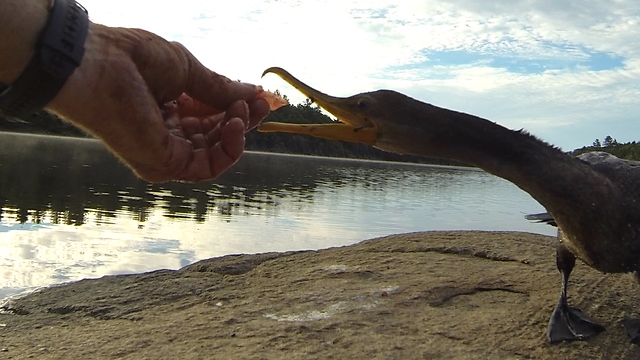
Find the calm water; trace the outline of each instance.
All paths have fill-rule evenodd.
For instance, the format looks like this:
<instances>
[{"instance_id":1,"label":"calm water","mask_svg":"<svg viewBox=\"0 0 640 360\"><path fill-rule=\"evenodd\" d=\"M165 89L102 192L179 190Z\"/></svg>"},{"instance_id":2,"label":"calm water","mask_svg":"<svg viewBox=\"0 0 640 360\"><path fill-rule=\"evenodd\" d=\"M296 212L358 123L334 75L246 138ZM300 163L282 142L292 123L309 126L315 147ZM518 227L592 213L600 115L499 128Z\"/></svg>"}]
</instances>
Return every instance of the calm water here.
<instances>
[{"instance_id":1,"label":"calm water","mask_svg":"<svg viewBox=\"0 0 640 360\"><path fill-rule=\"evenodd\" d=\"M508 182L477 170L275 155L254 153L246 154L238 164L215 182L200 184L175 184L150 185L137 179L96 141L9 134L0 134L0 299L29 289L83 278L167 268L175 269L205 258L229 254L323 248L351 244L373 237L412 231L469 229L526 231L554 235L554 228L525 222L523 214L544 211L530 196Z\"/></svg>"}]
</instances>

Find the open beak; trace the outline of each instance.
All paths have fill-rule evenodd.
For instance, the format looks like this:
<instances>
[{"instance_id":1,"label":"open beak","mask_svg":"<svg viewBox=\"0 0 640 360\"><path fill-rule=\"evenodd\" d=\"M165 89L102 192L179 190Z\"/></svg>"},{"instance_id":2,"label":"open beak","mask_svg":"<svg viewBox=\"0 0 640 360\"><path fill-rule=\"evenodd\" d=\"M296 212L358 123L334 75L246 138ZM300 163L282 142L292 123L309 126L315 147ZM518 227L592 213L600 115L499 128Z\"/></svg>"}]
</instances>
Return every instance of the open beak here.
<instances>
[{"instance_id":1,"label":"open beak","mask_svg":"<svg viewBox=\"0 0 640 360\"><path fill-rule=\"evenodd\" d=\"M276 67L272 67L263 72L263 76L268 73L272 73L276 74L322 108L333 115L341 121L340 123L328 124L295 124L289 123L267 122L262 124L258 127L258 131L263 132L279 132L303 134L328 139L362 143L371 145L375 145L378 136L377 127L372 123L358 116L357 111L353 110L352 99L346 98L334 97L321 92L307 85L296 78L284 69Z\"/></svg>"}]
</instances>

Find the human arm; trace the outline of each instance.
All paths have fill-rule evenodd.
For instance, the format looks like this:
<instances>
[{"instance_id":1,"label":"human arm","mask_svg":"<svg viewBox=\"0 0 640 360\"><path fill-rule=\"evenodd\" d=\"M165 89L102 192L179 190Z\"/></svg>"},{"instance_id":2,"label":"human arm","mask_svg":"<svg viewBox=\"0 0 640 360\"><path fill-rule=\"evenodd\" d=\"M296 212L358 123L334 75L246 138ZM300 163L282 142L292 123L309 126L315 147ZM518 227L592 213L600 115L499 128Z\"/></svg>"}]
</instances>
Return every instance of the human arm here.
<instances>
[{"instance_id":1,"label":"human arm","mask_svg":"<svg viewBox=\"0 0 640 360\"><path fill-rule=\"evenodd\" d=\"M269 113L269 106L261 97L261 89L253 85L236 82L208 70L187 50L179 44L169 42L152 33L140 29L113 28L90 23L85 44L86 51L82 62L47 108L99 138L143 179L154 182L174 180L195 181L215 178L236 162L244 149L244 132L253 127ZM33 54L37 37L46 22L49 0L0 0L0 6L8 10L0 15L0 82L10 84L20 73ZM159 105L178 98L183 92L200 101L180 105L183 113L200 102L209 105L210 112L206 117L210 126L198 125L191 116L188 121L176 121L175 115L162 111ZM194 119L202 120L204 115Z\"/></svg>"}]
</instances>

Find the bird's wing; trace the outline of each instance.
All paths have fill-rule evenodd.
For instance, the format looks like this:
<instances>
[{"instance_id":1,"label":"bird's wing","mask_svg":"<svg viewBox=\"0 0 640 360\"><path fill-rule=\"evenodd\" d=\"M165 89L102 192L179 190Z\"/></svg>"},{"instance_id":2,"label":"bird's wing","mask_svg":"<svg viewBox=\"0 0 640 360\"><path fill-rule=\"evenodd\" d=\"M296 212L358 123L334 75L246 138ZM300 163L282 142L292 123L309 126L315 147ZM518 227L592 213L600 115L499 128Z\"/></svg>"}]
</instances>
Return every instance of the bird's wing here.
<instances>
[{"instance_id":1,"label":"bird's wing","mask_svg":"<svg viewBox=\"0 0 640 360\"><path fill-rule=\"evenodd\" d=\"M605 152L588 152L577 157L579 159L589 164L594 170L608 178L613 182L619 185L624 193L631 197L640 198L640 162L622 159ZM548 212L543 213L526 215L525 219L541 223L545 223L557 227L556 221Z\"/></svg>"},{"instance_id":2,"label":"bird's wing","mask_svg":"<svg viewBox=\"0 0 640 360\"><path fill-rule=\"evenodd\" d=\"M610 179L614 183L618 184L622 191L630 198L640 199L640 162L636 161L621 159L613 155L603 152L588 152L577 157L579 159L589 164L594 170Z\"/></svg>"}]
</instances>

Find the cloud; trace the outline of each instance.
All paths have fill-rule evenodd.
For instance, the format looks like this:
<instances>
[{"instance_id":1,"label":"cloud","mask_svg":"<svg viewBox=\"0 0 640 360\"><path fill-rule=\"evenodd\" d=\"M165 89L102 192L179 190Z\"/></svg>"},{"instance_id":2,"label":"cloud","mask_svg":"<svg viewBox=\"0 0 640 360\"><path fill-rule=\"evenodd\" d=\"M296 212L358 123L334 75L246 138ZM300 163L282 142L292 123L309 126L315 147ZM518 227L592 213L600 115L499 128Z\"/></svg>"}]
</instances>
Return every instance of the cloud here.
<instances>
[{"instance_id":1,"label":"cloud","mask_svg":"<svg viewBox=\"0 0 640 360\"><path fill-rule=\"evenodd\" d=\"M219 2L185 0L178 3L166 1L116 0L108 2L86 0L82 3L89 9L92 19L113 26L141 27L158 33L168 39L182 42L207 66L232 78L262 84L269 89L280 89L296 103L304 99L275 76L259 77L262 71L269 66L281 66L311 85L328 93L341 96L382 88L393 88L425 101L486 117L510 127L525 127L544 138L568 149L588 144L594 139L610 134L620 141L634 141L640 74L640 52L636 39L640 38L640 3L628 0L590 2L537 0L518 2L503 0L479 2L457 0L393 1L344 1L336 0L309 2L287 0Z\"/></svg>"}]
</instances>

